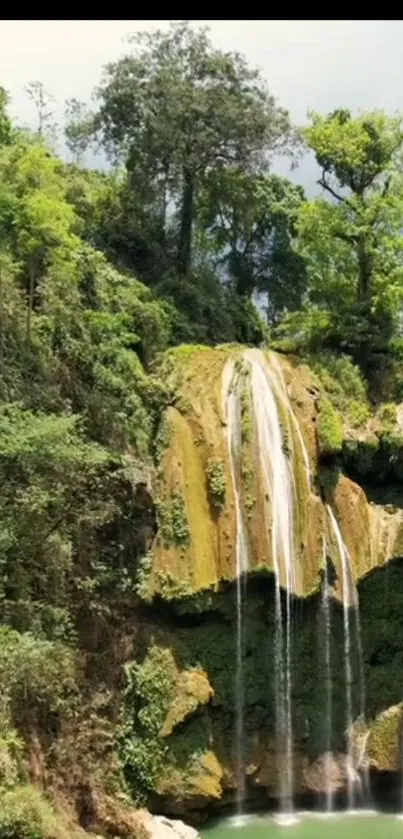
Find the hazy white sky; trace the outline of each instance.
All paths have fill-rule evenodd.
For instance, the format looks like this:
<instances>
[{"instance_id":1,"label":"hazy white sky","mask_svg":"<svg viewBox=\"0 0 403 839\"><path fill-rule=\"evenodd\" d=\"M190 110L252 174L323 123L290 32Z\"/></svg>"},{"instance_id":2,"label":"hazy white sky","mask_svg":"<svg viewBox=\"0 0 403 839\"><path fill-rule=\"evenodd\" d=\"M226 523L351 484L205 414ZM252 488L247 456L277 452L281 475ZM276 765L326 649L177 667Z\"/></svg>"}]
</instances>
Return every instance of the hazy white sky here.
<instances>
[{"instance_id":1,"label":"hazy white sky","mask_svg":"<svg viewBox=\"0 0 403 839\"><path fill-rule=\"evenodd\" d=\"M195 25L209 25L213 42L222 49L242 51L251 63L261 66L271 91L282 105L288 108L294 121L303 122L308 108L325 111L341 105L354 109L379 107L390 111L403 110L403 21L239 21L195 21ZM31 80L40 80L55 96L59 104L56 116L61 118L65 99L73 96L87 101L100 78L102 65L119 57L128 48L124 41L125 36L137 30L168 27L168 21L129 20L109 21L19 21L7 20L0 23L0 82L12 95L12 112L21 123L35 124L35 111L24 92L24 86Z\"/></svg>"}]
</instances>

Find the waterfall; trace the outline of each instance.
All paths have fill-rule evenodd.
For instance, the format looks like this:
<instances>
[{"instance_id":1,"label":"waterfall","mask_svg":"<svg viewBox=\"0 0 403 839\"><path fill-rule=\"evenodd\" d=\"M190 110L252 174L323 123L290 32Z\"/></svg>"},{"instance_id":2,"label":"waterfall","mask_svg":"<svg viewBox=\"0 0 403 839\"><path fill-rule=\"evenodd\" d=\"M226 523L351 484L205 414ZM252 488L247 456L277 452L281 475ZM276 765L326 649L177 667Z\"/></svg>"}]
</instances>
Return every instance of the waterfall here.
<instances>
[{"instance_id":1,"label":"waterfall","mask_svg":"<svg viewBox=\"0 0 403 839\"><path fill-rule=\"evenodd\" d=\"M362 789L363 801L364 805L371 805L371 795L369 775L369 766L367 756L367 745L370 733L369 727L364 733L362 737L357 762L357 769L361 774L363 778Z\"/></svg>"},{"instance_id":2,"label":"waterfall","mask_svg":"<svg viewBox=\"0 0 403 839\"><path fill-rule=\"evenodd\" d=\"M293 810L293 740L291 694L291 592L295 590L295 577L293 536L294 526L294 478L283 448L283 440L279 415L274 391L279 395L262 352L258 350L250 350L244 353L251 365L251 383L253 407L261 457L261 465L266 494L271 503L271 537L273 561L275 576L275 702L277 757L279 768L281 809L290 818ZM286 590L285 617L285 640L283 626L283 611L281 595L281 581ZM283 757L285 757L285 771L283 767Z\"/></svg>"},{"instance_id":3,"label":"waterfall","mask_svg":"<svg viewBox=\"0 0 403 839\"><path fill-rule=\"evenodd\" d=\"M296 432L299 442L303 458L307 484L308 489L310 489L312 481L312 476L308 453L300 427L293 410L290 404L283 376L280 364L276 356L271 353L270 356L270 360L279 383L282 400L286 407Z\"/></svg>"},{"instance_id":4,"label":"waterfall","mask_svg":"<svg viewBox=\"0 0 403 839\"><path fill-rule=\"evenodd\" d=\"M323 544L324 572L322 599L322 606L325 628L325 678L326 700L325 723L325 802L326 810L329 814L333 809L333 790L331 773L332 769L332 682L331 659L331 627L329 586L326 541L324 537Z\"/></svg>"},{"instance_id":5,"label":"waterfall","mask_svg":"<svg viewBox=\"0 0 403 839\"><path fill-rule=\"evenodd\" d=\"M238 475L237 462L241 446L241 411L240 400L234 384L234 364L230 360L224 369L223 378L223 410L227 425L227 443L232 485L234 495L236 528L236 676L235 680L236 754L237 789L236 793L237 817L242 816L245 797L244 742L244 683L243 660L243 612L245 596L246 574L248 565L247 556L247 541L238 488L237 479Z\"/></svg>"},{"instance_id":6,"label":"waterfall","mask_svg":"<svg viewBox=\"0 0 403 839\"><path fill-rule=\"evenodd\" d=\"M357 646L359 675L359 695L360 699L359 714L363 724L365 723L365 704L366 700L365 693L365 679L363 661L363 655L359 606L357 596L357 605L354 611ZM357 764L357 768L360 772L362 777L362 796L364 806L371 806L372 801L369 770L369 765L366 759L366 748L369 732L369 730L364 736L360 755Z\"/></svg>"},{"instance_id":7,"label":"waterfall","mask_svg":"<svg viewBox=\"0 0 403 839\"><path fill-rule=\"evenodd\" d=\"M360 714L364 714L365 710L363 706L365 702L362 660L361 637L358 606L358 597L352 573L350 557L341 535L340 529L331 507L327 506L328 513L337 545L341 565L342 577L343 616L344 632L344 657L346 692L346 728L348 743L346 765L348 809L353 809L355 801L355 789L358 778L354 765L353 734L352 680L352 650L350 628L350 608L354 608L357 646L357 650L359 658L360 704Z\"/></svg>"}]
</instances>

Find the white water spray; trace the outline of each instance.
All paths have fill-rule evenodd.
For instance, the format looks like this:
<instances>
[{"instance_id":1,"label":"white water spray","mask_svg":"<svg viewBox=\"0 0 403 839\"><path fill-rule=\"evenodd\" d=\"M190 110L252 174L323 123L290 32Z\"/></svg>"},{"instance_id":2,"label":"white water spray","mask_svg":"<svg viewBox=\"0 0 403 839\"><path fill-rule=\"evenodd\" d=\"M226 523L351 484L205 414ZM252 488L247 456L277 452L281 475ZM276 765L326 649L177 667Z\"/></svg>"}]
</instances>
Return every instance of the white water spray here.
<instances>
[{"instance_id":1,"label":"white water spray","mask_svg":"<svg viewBox=\"0 0 403 839\"><path fill-rule=\"evenodd\" d=\"M331 749L332 742L332 681L331 658L331 633L330 600L327 557L326 542L324 538L323 545L324 573L322 599L322 605L325 627L325 676L326 698L325 731L325 736L326 746L324 759L325 761L325 808L327 813L333 812L333 790L331 773L332 771L333 761Z\"/></svg>"},{"instance_id":2,"label":"white water spray","mask_svg":"<svg viewBox=\"0 0 403 839\"><path fill-rule=\"evenodd\" d=\"M245 799L244 710L243 636L243 613L245 596L246 574L248 566L247 547L247 541L240 500L237 480L238 474L236 457L241 447L241 410L240 401L234 382L234 364L230 360L224 369L223 378L223 410L227 425L227 443L231 477L235 506L236 530L236 610L237 618L236 641L236 677L235 681L236 701L236 763L237 783L236 800L237 818L241 820Z\"/></svg>"},{"instance_id":3,"label":"white water spray","mask_svg":"<svg viewBox=\"0 0 403 839\"><path fill-rule=\"evenodd\" d=\"M327 506L329 517L337 545L342 573L343 625L344 623L344 653L346 696L346 719L347 747L346 766L348 810L354 809L355 799L355 790L358 778L354 765L353 734L352 682L352 655L350 625L350 608L354 608L356 616L358 613L358 599L351 568L350 558L342 537L338 523L330 506Z\"/></svg>"},{"instance_id":4,"label":"white water spray","mask_svg":"<svg viewBox=\"0 0 403 839\"><path fill-rule=\"evenodd\" d=\"M261 457L263 479L267 497L271 504L271 537L275 582L275 694L277 749L278 762L285 756L285 767L279 765L281 809L288 819L292 819L293 805L293 740L291 692L291 592L295 590L295 577L293 536L294 528L294 481L291 469L283 448L283 440L279 415L274 392L279 396L262 352L257 350L246 351L245 356L251 365L251 383L253 407ZM286 594L285 620L286 626L285 645L284 640L281 592L281 582L285 588Z\"/></svg>"},{"instance_id":5,"label":"white water spray","mask_svg":"<svg viewBox=\"0 0 403 839\"><path fill-rule=\"evenodd\" d=\"M297 435L303 458L308 491L311 488L312 476L308 453L300 427L290 403L280 364L277 357L271 353L270 356L271 365L273 366L275 375L279 385L279 391L284 405L286 406L287 412L290 417Z\"/></svg>"}]
</instances>

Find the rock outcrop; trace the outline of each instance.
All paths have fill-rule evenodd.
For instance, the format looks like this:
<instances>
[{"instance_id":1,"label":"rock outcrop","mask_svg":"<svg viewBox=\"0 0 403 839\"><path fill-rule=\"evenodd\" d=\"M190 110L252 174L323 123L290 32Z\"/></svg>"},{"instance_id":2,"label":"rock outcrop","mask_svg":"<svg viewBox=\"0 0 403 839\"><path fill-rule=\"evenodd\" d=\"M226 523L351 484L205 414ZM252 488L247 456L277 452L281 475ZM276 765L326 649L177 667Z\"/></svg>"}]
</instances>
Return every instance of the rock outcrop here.
<instances>
[{"instance_id":1,"label":"rock outcrop","mask_svg":"<svg viewBox=\"0 0 403 839\"><path fill-rule=\"evenodd\" d=\"M138 667L150 668L150 651L157 645L170 653L170 678L162 721L152 734L145 721L154 697L143 691L133 731L154 755L145 781L156 808L173 815L191 814L234 797L236 778L234 749L237 529L242 519L247 585L243 620L245 768L247 790L265 789L269 796L276 797L281 769L274 747L275 728L274 571L284 591L287 581L282 558L273 556L274 513L270 473L270 442L263 459L258 383L262 374L270 386L291 485L290 501L294 572L290 591L293 598L292 676L295 791L302 793L323 793L325 778L335 794L346 787L345 615L342 604L352 606L360 600L361 625L351 622L351 713L355 719L362 713L363 677L367 681L366 708L369 720L400 699L395 673L403 643L390 638L382 622L386 581L393 574L396 581L389 621L399 622L396 590L403 585L403 494L399 490L401 437L398 425L386 410L389 426L382 425L382 411L353 400L351 406L341 399L339 384L299 360L258 350L228 345L220 348L185 347L169 352L163 364L164 377L172 395L156 443L159 464L151 486L157 517L157 536L142 568L138 594L150 610L143 633L143 657ZM329 585L332 730L331 744L323 726L326 691L323 610L324 575ZM388 745L385 758L379 745L385 738L377 720L368 734L367 756L374 771L398 766ZM144 780L133 751L132 777ZM152 620L162 606L160 621ZM382 655L390 662L381 668ZM395 732L386 735L396 743Z\"/></svg>"}]
</instances>

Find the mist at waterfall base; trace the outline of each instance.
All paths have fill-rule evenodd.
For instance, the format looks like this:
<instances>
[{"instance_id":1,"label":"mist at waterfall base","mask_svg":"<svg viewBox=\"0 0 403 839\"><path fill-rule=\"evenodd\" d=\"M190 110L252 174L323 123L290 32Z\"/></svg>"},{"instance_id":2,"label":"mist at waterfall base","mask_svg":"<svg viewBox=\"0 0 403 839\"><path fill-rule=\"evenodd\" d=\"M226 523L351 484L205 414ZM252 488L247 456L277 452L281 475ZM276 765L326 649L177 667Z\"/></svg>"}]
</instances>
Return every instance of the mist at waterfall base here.
<instances>
[{"instance_id":1,"label":"mist at waterfall base","mask_svg":"<svg viewBox=\"0 0 403 839\"><path fill-rule=\"evenodd\" d=\"M327 544L324 540L322 592L322 614L324 631L318 657L325 655L325 702L322 717L326 750L322 756L326 789L318 797L318 811L303 815L295 811L294 757L292 692L293 596L299 594L294 544L294 522L299 500L290 457L284 439L284 411L288 414L289 426L294 426L305 468L308 493L311 480L308 457L302 434L292 410L279 366L275 359L270 363L260 350L248 350L243 355L249 370L250 394L256 433L262 458L262 472L265 495L269 506L265 514L270 535L275 585L274 669L275 721L278 813L274 817L245 816L246 791L243 651L244 647L244 619L248 609L246 582L248 567L248 543L241 503L242 490L239 451L241 444L241 412L237 387L239 375L233 363L228 363L223 376L223 411L226 418L226 435L235 505L237 535L236 546L237 581L236 586L236 660L235 664L236 720L235 742L237 790L235 818L206 829L205 834L210 839L222 839L235 827L249 839L257 837L264 831L266 836L275 837L286 826L292 826L295 837L335 837L343 830L346 836L403 836L403 826L391 815L382 815L369 810L370 798L368 775L365 765L365 735L359 759L354 754L352 730L357 718L365 722L365 691L358 598L350 558L333 511L329 505L325 506L330 541L338 556L343 617L344 649L344 673L345 691L345 788L336 794L332 788L331 773L332 710L331 609L332 586L328 573ZM352 702L353 660L359 657L359 702Z\"/></svg>"}]
</instances>

